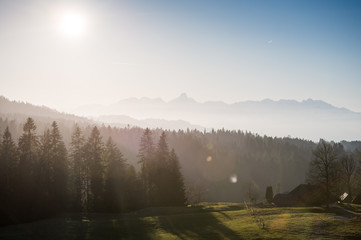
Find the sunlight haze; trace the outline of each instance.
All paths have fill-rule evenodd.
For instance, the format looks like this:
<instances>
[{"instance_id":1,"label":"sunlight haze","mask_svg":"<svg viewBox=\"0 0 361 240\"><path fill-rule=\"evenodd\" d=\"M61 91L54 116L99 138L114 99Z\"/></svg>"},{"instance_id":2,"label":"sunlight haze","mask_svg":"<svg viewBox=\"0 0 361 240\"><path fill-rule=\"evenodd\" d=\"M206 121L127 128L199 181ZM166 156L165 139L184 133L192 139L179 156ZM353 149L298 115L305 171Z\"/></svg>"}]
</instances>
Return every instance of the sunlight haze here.
<instances>
[{"instance_id":1,"label":"sunlight haze","mask_svg":"<svg viewBox=\"0 0 361 240\"><path fill-rule=\"evenodd\" d=\"M82 17L82 14L75 11L69 11L63 13L59 20L59 27L62 33L71 37L75 37L81 35L85 29L85 20L83 15Z\"/></svg>"},{"instance_id":2,"label":"sunlight haze","mask_svg":"<svg viewBox=\"0 0 361 240\"><path fill-rule=\"evenodd\" d=\"M361 239L361 0L8 0L0 1L0 239L88 239L210 239L296 239Z\"/></svg>"},{"instance_id":3,"label":"sunlight haze","mask_svg":"<svg viewBox=\"0 0 361 240\"><path fill-rule=\"evenodd\" d=\"M46 105L61 110L69 110L85 104L110 104L129 97L149 97L170 100L185 92L198 101L223 101L229 103L248 100L278 99L294 99L300 101L310 98L321 99L338 107L345 107L361 113L360 81L361 71L361 34L360 3L353 1L302 1L298 2L282 1L151 1L54 1L15 1L0 1L0 81L1 94L11 99L27 101L35 104Z\"/></svg>"}]
</instances>

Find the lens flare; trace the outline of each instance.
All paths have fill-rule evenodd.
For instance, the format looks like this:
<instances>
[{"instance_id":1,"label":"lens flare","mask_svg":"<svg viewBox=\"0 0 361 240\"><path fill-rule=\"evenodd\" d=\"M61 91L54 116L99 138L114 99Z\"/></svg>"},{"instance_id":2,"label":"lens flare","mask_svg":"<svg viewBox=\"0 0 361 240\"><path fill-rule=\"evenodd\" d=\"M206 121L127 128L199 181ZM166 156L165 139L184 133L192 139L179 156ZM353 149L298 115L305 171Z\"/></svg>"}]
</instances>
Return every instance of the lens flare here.
<instances>
[{"instance_id":1,"label":"lens flare","mask_svg":"<svg viewBox=\"0 0 361 240\"><path fill-rule=\"evenodd\" d=\"M232 174L234 175L231 175L229 179L231 183L237 183L238 179L236 174Z\"/></svg>"}]
</instances>

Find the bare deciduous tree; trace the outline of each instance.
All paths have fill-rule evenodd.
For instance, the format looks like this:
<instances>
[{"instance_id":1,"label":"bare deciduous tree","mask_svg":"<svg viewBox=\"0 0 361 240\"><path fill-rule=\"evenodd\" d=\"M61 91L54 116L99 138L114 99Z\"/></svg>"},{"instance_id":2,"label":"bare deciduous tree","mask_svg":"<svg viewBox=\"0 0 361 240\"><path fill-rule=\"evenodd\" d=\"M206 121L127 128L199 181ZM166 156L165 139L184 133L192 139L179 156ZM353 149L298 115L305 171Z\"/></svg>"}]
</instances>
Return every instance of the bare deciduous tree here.
<instances>
[{"instance_id":1,"label":"bare deciduous tree","mask_svg":"<svg viewBox=\"0 0 361 240\"><path fill-rule=\"evenodd\" d=\"M310 168L308 174L308 182L313 184L317 184L323 187L325 199L327 206L329 205L333 191L336 185L336 180L338 176L338 167L339 165L337 161L339 153L342 148L339 144L333 144L329 143L322 139L321 139L319 143L313 152L314 157L310 163Z\"/></svg>"},{"instance_id":2,"label":"bare deciduous tree","mask_svg":"<svg viewBox=\"0 0 361 240\"><path fill-rule=\"evenodd\" d=\"M356 190L355 194L360 194L361 192L361 148L359 148L354 151L354 157L356 161L356 165L359 165L356 167L355 174L355 183Z\"/></svg>"},{"instance_id":3,"label":"bare deciduous tree","mask_svg":"<svg viewBox=\"0 0 361 240\"><path fill-rule=\"evenodd\" d=\"M348 194L352 200L352 192L353 194L352 187L353 183L352 185L353 178L356 168L356 162L352 154L344 154L346 155L342 156L340 161L342 168L341 172L347 188Z\"/></svg>"}]
</instances>

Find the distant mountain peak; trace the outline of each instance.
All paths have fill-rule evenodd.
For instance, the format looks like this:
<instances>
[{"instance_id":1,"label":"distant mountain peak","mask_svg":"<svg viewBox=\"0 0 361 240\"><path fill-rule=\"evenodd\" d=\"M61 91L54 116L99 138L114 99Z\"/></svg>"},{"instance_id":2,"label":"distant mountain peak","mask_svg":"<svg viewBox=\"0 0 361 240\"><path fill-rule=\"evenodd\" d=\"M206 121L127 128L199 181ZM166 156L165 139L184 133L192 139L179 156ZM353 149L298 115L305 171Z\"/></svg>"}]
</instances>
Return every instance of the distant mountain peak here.
<instances>
[{"instance_id":1,"label":"distant mountain peak","mask_svg":"<svg viewBox=\"0 0 361 240\"><path fill-rule=\"evenodd\" d=\"M188 97L189 96L185 93L183 93L177 98L182 98L187 99Z\"/></svg>"},{"instance_id":2,"label":"distant mountain peak","mask_svg":"<svg viewBox=\"0 0 361 240\"><path fill-rule=\"evenodd\" d=\"M196 102L193 98L187 97L189 96L185 93L182 93L180 96L170 101L170 102L175 103L194 103Z\"/></svg>"},{"instance_id":3,"label":"distant mountain peak","mask_svg":"<svg viewBox=\"0 0 361 240\"><path fill-rule=\"evenodd\" d=\"M321 100L315 100L310 98L308 99L303 101L300 103L304 104L317 108L336 109L341 109L339 108L334 106L328 103ZM344 110L351 111L347 109L346 109Z\"/></svg>"},{"instance_id":4,"label":"distant mountain peak","mask_svg":"<svg viewBox=\"0 0 361 240\"><path fill-rule=\"evenodd\" d=\"M271 99L267 98L265 99L264 99L259 103L274 103L275 101Z\"/></svg>"}]
</instances>

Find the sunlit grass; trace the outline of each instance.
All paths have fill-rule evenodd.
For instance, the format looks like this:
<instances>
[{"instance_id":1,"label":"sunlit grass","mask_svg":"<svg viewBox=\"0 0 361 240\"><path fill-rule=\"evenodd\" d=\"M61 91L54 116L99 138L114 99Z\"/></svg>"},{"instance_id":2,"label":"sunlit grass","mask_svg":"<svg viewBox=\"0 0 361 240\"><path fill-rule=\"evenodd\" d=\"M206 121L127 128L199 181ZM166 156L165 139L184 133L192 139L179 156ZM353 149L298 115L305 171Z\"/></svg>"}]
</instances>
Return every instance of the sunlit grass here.
<instances>
[{"instance_id":1,"label":"sunlit grass","mask_svg":"<svg viewBox=\"0 0 361 240\"><path fill-rule=\"evenodd\" d=\"M194 206L182 207L150 208L126 214L90 214L85 218L75 214L69 214L61 218L49 219L31 223L0 228L0 239L345 239L356 239L361 238L361 218L354 214L352 219L341 215L341 211L326 211L322 208L314 207L287 208L267 207L253 207L256 214L263 219L265 225L263 229L243 204L223 203L205 203ZM360 206L354 205L351 209L361 209ZM339 219L335 216L344 218Z\"/></svg>"}]
</instances>

